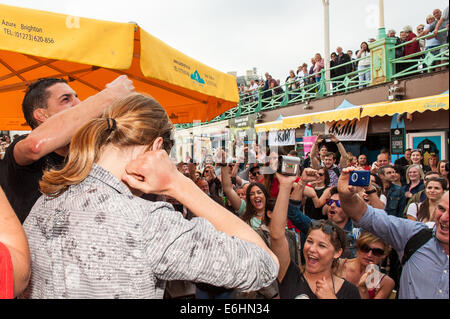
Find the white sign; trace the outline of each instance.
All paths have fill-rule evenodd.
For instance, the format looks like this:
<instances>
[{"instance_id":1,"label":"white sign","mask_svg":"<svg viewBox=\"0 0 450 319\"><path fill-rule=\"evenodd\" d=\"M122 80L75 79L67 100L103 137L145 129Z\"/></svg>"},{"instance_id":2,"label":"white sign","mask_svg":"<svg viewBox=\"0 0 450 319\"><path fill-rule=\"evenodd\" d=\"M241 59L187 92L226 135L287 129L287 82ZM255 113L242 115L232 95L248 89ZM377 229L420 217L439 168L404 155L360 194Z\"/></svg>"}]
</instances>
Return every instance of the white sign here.
<instances>
[{"instance_id":1,"label":"white sign","mask_svg":"<svg viewBox=\"0 0 450 319\"><path fill-rule=\"evenodd\" d=\"M290 130L270 131L268 136L269 136L268 142L269 146L280 146L295 145L295 129Z\"/></svg>"},{"instance_id":2,"label":"white sign","mask_svg":"<svg viewBox=\"0 0 450 319\"><path fill-rule=\"evenodd\" d=\"M369 120L368 116L360 120L355 119L351 120L339 121L331 122L327 122L325 126L325 134L332 134L336 136L340 141L365 141L366 139L368 127Z\"/></svg>"}]
</instances>

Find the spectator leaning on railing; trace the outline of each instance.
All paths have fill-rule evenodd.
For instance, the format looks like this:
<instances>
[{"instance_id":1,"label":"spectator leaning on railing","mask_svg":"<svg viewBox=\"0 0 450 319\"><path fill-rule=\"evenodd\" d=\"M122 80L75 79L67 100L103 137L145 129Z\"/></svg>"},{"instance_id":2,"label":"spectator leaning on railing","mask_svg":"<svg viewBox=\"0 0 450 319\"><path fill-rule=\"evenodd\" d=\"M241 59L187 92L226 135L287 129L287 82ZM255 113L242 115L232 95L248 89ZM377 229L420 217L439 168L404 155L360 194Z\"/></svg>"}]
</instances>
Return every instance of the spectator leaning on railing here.
<instances>
[{"instance_id":1,"label":"spectator leaning on railing","mask_svg":"<svg viewBox=\"0 0 450 319\"><path fill-rule=\"evenodd\" d=\"M362 88L368 86L366 82L370 81L370 69L365 71L360 71L370 67L370 51L367 43L366 42L362 42L360 46L360 50L357 55L357 59L364 58L359 61L358 66L359 76L360 86L358 87Z\"/></svg>"},{"instance_id":2,"label":"spectator leaning on railing","mask_svg":"<svg viewBox=\"0 0 450 319\"><path fill-rule=\"evenodd\" d=\"M415 53L420 52L420 46L418 41L413 41L413 42L406 44L405 47L404 56L408 56ZM403 28L403 31L407 34L406 39L407 43L408 42L417 38L417 36L413 31L412 26L408 25ZM411 62L409 63L405 63L405 67L406 69L410 68L416 64L416 62ZM413 59L418 57L413 57L409 59ZM407 71L408 72L412 71L412 69Z\"/></svg>"},{"instance_id":3,"label":"spectator leaning on railing","mask_svg":"<svg viewBox=\"0 0 450 319\"><path fill-rule=\"evenodd\" d=\"M321 78L321 74L320 72L324 67L324 60L321 56L320 53L316 53L315 56L315 62L313 72L314 70L315 78L315 82L320 82Z\"/></svg>"},{"instance_id":4,"label":"spectator leaning on railing","mask_svg":"<svg viewBox=\"0 0 450 319\"><path fill-rule=\"evenodd\" d=\"M342 47L338 47L336 48L337 56L337 61L336 65L341 65L350 62L350 56L347 55L349 54L344 53ZM337 76L341 76L351 72L351 64L347 64L337 69L336 72ZM341 81L344 79L340 79Z\"/></svg>"}]
</instances>

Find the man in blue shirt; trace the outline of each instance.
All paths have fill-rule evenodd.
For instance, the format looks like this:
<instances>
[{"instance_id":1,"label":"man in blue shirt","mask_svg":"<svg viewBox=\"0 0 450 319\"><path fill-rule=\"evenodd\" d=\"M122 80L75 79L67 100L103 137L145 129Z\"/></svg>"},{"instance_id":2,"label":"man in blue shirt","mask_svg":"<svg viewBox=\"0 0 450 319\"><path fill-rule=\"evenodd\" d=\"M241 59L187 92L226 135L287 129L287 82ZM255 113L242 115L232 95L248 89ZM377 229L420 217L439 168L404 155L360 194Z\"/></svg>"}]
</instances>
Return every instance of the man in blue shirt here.
<instances>
[{"instance_id":1,"label":"man in blue shirt","mask_svg":"<svg viewBox=\"0 0 450 319\"><path fill-rule=\"evenodd\" d=\"M432 238L418 249L408 260L404 265L400 280L399 299L449 299L449 194L447 190L441 199L435 211L435 225ZM423 229L428 227L426 224L396 217L386 214L383 210L374 208L368 205L358 196L356 187L350 186L348 182L350 174L355 168L351 167L343 170L338 183L338 188L342 209L353 221L355 225L372 233L389 243L397 252L401 260L406 245L409 239Z\"/></svg>"}]
</instances>

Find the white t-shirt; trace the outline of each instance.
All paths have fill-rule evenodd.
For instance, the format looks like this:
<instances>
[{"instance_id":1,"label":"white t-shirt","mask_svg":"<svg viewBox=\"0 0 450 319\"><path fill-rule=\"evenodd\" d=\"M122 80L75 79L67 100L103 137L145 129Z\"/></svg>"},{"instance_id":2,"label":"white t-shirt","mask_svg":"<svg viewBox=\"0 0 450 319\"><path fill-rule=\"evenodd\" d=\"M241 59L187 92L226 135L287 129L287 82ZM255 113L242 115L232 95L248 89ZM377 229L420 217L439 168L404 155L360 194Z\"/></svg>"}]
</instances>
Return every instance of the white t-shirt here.
<instances>
[{"instance_id":1,"label":"white t-shirt","mask_svg":"<svg viewBox=\"0 0 450 319\"><path fill-rule=\"evenodd\" d=\"M249 87L249 91L254 91L253 93L257 92L258 88L259 88L258 84L254 83L253 85Z\"/></svg>"},{"instance_id":2,"label":"white t-shirt","mask_svg":"<svg viewBox=\"0 0 450 319\"><path fill-rule=\"evenodd\" d=\"M419 204L413 203L411 203L408 207L407 211L407 215L414 217L417 221L417 214L422 204L423 203L417 203ZM433 228L435 224L435 222L431 221L427 222L424 223L430 228Z\"/></svg>"},{"instance_id":3,"label":"white t-shirt","mask_svg":"<svg viewBox=\"0 0 450 319\"><path fill-rule=\"evenodd\" d=\"M302 69L299 73L298 71L297 77L300 83L300 86L305 86L305 81L303 79L304 77L310 75L307 73L303 72L303 71Z\"/></svg>"}]
</instances>

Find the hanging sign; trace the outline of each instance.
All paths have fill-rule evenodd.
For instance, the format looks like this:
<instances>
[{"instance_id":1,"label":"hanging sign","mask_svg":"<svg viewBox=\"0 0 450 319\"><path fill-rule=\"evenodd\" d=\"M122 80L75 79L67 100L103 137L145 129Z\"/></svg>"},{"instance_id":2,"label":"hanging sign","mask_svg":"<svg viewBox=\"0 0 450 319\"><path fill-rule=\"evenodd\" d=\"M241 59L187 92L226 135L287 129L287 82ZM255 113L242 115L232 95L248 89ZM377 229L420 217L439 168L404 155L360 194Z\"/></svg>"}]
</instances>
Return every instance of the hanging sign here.
<instances>
[{"instance_id":1,"label":"hanging sign","mask_svg":"<svg viewBox=\"0 0 450 319\"><path fill-rule=\"evenodd\" d=\"M350 120L327 122L325 126L325 134L332 134L336 136L340 141L366 141L369 119L368 117L358 120L356 119Z\"/></svg>"},{"instance_id":2,"label":"hanging sign","mask_svg":"<svg viewBox=\"0 0 450 319\"><path fill-rule=\"evenodd\" d=\"M295 129L291 130L270 131L269 134L269 138L268 142L269 146L280 146L295 145Z\"/></svg>"},{"instance_id":3,"label":"hanging sign","mask_svg":"<svg viewBox=\"0 0 450 319\"><path fill-rule=\"evenodd\" d=\"M390 135L391 141L391 154L395 154L398 155L400 154L404 154L405 150L405 143L404 145L405 135L404 128L393 128Z\"/></svg>"}]
</instances>

